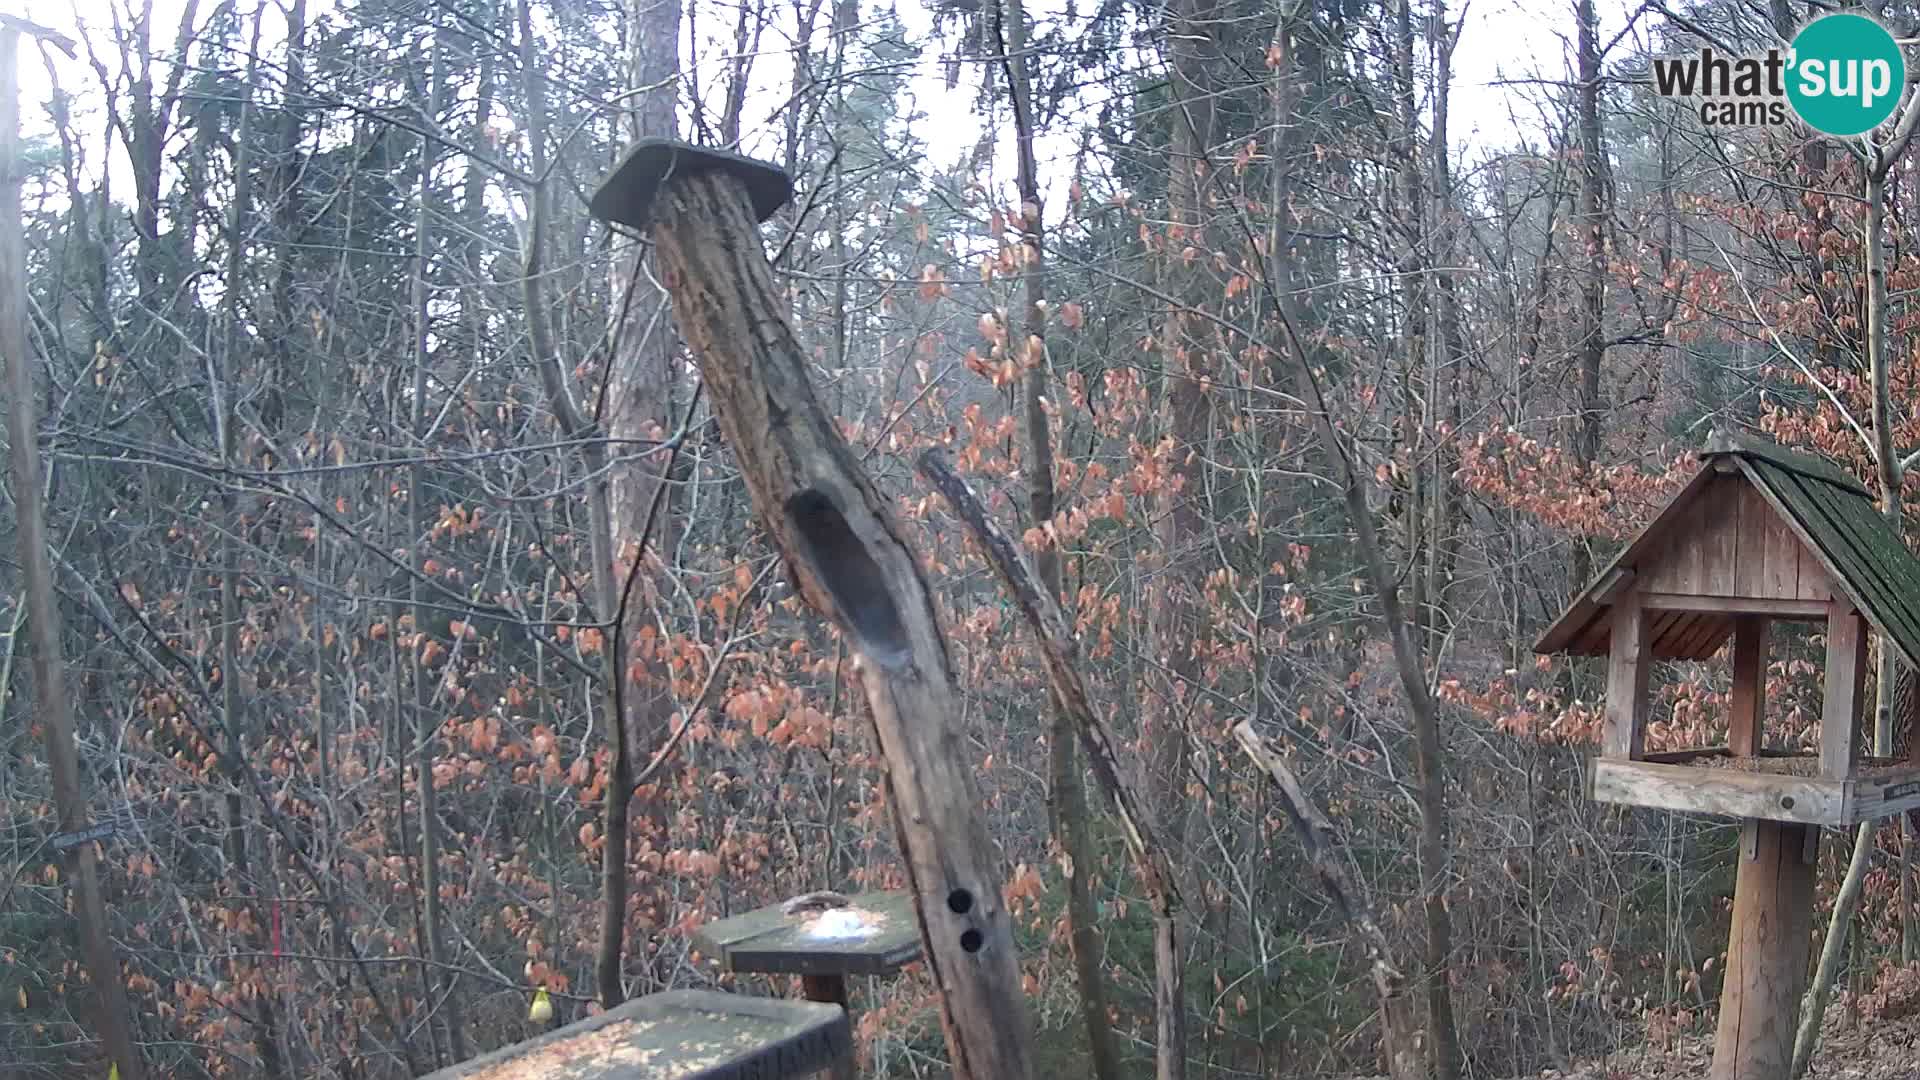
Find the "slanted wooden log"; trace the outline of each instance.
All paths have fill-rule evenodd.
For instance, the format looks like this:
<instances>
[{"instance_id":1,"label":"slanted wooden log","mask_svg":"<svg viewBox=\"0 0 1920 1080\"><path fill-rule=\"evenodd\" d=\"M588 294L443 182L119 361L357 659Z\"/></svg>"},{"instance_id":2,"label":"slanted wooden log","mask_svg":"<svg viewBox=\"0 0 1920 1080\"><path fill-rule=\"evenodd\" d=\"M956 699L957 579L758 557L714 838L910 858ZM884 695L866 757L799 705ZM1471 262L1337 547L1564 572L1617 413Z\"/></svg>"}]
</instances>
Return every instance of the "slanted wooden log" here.
<instances>
[{"instance_id":1,"label":"slanted wooden log","mask_svg":"<svg viewBox=\"0 0 1920 1080\"><path fill-rule=\"evenodd\" d=\"M852 649L889 773L888 785L930 969L941 992L942 1020L957 1077L972 1080L1024 1080L1032 1075L1032 1026L1021 988L999 862L980 815L981 803L962 729L956 680L930 589L891 507L876 491L815 394L756 227L791 195L786 174L764 163L659 138L639 142L591 203L596 216L650 230L677 321L696 358L722 428L746 481L756 516L783 557L802 598L840 627Z\"/></svg>"},{"instance_id":2,"label":"slanted wooden log","mask_svg":"<svg viewBox=\"0 0 1920 1080\"><path fill-rule=\"evenodd\" d=\"M1341 853L1339 837L1284 760L1254 728L1252 722L1243 720L1234 731L1245 752L1272 778L1281 795L1281 803L1308 856L1309 862L1335 907L1354 930L1367 957L1381 1010L1383 1035L1390 1076L1395 1080L1424 1080L1428 1073L1420 1043L1420 1024L1414 1000L1408 993L1402 968L1394 961L1391 945L1377 921L1365 892L1352 881Z\"/></svg>"},{"instance_id":3,"label":"slanted wooden log","mask_svg":"<svg viewBox=\"0 0 1920 1080\"><path fill-rule=\"evenodd\" d=\"M1182 1028L1185 1008L1176 919L1180 899L1173 871L1163 848L1155 839L1147 813L1121 775L1111 734L1092 709L1090 696L1076 662L1074 638L1055 598L1046 591L1010 536L994 522L977 496L938 451L929 450L919 458L919 471L939 491L965 523L997 571L1038 640L1056 698L1074 721L1098 786L1119 814L1129 850L1155 916L1156 992L1158 1077L1184 1075Z\"/></svg>"}]
</instances>

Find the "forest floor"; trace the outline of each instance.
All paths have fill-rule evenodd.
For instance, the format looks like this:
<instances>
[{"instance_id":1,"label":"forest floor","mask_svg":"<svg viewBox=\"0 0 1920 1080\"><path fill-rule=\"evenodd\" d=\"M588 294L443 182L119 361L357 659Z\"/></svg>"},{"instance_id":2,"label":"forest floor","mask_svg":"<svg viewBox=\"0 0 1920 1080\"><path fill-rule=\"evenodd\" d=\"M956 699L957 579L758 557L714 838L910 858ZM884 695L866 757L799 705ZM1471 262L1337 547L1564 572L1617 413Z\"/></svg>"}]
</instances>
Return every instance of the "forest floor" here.
<instances>
[{"instance_id":1,"label":"forest floor","mask_svg":"<svg viewBox=\"0 0 1920 1080\"><path fill-rule=\"evenodd\" d=\"M1920 1013L1856 1022L1837 1005L1829 1010L1823 1035L1808 1075L1815 1080L1913 1080L1920 1075ZM1537 1075L1541 1080L1694 1080L1706 1076L1713 1049L1713 1032L1678 1038L1666 1052L1656 1048L1621 1053L1605 1060L1585 1063L1569 1071L1547 1070Z\"/></svg>"}]
</instances>

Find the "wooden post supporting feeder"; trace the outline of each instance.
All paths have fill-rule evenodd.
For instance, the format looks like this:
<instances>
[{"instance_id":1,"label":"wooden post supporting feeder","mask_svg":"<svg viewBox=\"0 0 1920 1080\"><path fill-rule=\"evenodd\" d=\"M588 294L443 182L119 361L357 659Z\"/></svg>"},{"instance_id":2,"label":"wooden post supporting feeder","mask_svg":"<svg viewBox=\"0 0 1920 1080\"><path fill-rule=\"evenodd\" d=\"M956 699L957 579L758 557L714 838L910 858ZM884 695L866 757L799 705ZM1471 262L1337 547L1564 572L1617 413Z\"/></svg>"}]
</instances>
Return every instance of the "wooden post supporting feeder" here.
<instances>
[{"instance_id":1,"label":"wooden post supporting feeder","mask_svg":"<svg viewBox=\"0 0 1920 1080\"><path fill-rule=\"evenodd\" d=\"M1748 437L1715 433L1701 453L1702 467L1616 559L1582 592L1534 646L1537 652L1608 657L1607 702L1600 753L1589 766L1588 793L1597 801L1734 817L1744 822L1711 1080L1787 1080L1809 957L1815 859L1822 827L1843 828L1920 807L1920 761L1875 760L1859 754L1868 629L1912 664L1920 660L1920 564L1875 508L1871 491L1830 462ZM1647 752L1648 675L1655 660L1708 660L1730 642L1733 681L1725 745ZM1773 622L1820 623L1826 638L1825 689L1817 749L1770 747L1765 743L1767 636Z\"/></svg>"},{"instance_id":2,"label":"wooden post supporting feeder","mask_svg":"<svg viewBox=\"0 0 1920 1080\"><path fill-rule=\"evenodd\" d=\"M600 219L650 231L680 330L692 349L726 439L739 464L756 513L806 602L838 625L853 651L889 773L888 787L928 962L941 993L942 1020L956 1077L973 1080L1025 1080L1032 1075L1033 1035L1021 988L997 856L978 812L981 804L964 740L955 676L929 587L889 503L878 494L817 397L756 228L792 196L789 177L772 165L667 139L645 139L636 144L595 194L589 208Z\"/></svg>"}]
</instances>

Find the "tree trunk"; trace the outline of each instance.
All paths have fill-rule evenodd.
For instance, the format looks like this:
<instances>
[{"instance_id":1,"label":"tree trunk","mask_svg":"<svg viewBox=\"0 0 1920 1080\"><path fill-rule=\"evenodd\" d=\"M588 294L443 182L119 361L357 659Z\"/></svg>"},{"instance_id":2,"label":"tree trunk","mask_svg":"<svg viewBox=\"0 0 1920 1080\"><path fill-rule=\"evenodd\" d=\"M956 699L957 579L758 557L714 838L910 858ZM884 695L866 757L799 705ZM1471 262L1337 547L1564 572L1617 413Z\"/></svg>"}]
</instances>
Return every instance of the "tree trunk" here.
<instances>
[{"instance_id":1,"label":"tree trunk","mask_svg":"<svg viewBox=\"0 0 1920 1080\"><path fill-rule=\"evenodd\" d=\"M1045 346L1045 234L1034 149L1035 133L1026 42L1026 24L1023 0L1006 0L1004 34L995 36L1008 83L1015 128L1021 240L1027 249L1024 265L1025 335L1009 334L1008 345L1025 368L1023 396L1029 516L1035 529L1046 526L1058 512L1054 475L1054 446L1044 401L1050 384L1050 356ZM1097 864L1090 834L1087 801L1075 750L1074 719L1055 692L1050 697L1053 719L1049 734L1051 823L1056 840L1065 856L1070 950L1081 995L1082 1021L1088 1035L1090 1075L1098 1080L1118 1080L1121 1068L1108 1017L1108 1002L1101 965L1103 946L1094 910L1090 879ZM1048 540L1035 553L1040 586L1057 603L1061 598L1061 565L1058 547Z\"/></svg>"},{"instance_id":2,"label":"tree trunk","mask_svg":"<svg viewBox=\"0 0 1920 1080\"><path fill-rule=\"evenodd\" d=\"M743 178L701 168L676 169L650 207L653 235L680 329L693 348L726 438L740 465L756 513L806 602L835 621L855 654L878 740L888 762L888 786L919 918L926 960L936 987L955 1076L964 1080L1025 1080L1032 1075L1032 1027L1023 998L998 859L980 816L980 799L964 741L957 685L931 591L889 502L877 492L810 386L806 359L788 321L786 300L774 284Z\"/></svg>"},{"instance_id":3,"label":"tree trunk","mask_svg":"<svg viewBox=\"0 0 1920 1080\"><path fill-rule=\"evenodd\" d=\"M1883 512L1897 535L1903 527L1900 460L1894 445L1890 363L1888 355L1888 285L1884 230L1887 206L1886 176L1905 148L1920 117L1920 98L1912 98L1901 108L1895 136L1887 145L1875 148L1866 170L1865 266L1867 281L1865 336L1872 396L1872 438ZM1822 1017L1845 948L1874 843L1875 823L1869 821L1857 828L1852 858L1829 920L1827 935L1801 1015L1794 1051L1793 1076L1804 1076L1819 1038ZM1875 692L1874 754L1892 754L1892 718L1896 679L1894 651L1882 641Z\"/></svg>"},{"instance_id":4,"label":"tree trunk","mask_svg":"<svg viewBox=\"0 0 1920 1080\"><path fill-rule=\"evenodd\" d=\"M32 651L32 676L52 780L54 804L62 832L79 832L91 825L76 752L61 640L61 620L54 590L43 503L43 483L32 359L28 344L26 270L22 216L18 52L21 29L11 21L0 22L0 357L6 364L8 432L21 574ZM98 999L97 1028L121 1080L144 1080L144 1064L135 1046L123 975L109 935L95 843L85 842L67 848L66 875L76 894L73 901L90 982Z\"/></svg>"},{"instance_id":5,"label":"tree trunk","mask_svg":"<svg viewBox=\"0 0 1920 1080\"><path fill-rule=\"evenodd\" d=\"M614 259L611 292L616 311L611 325L604 426L619 455L637 455L609 474L607 492L613 562L604 572L618 591L600 617L613 621L608 636L609 678L615 691L608 724L619 729L604 814L603 911L622 911L628 903L634 769L665 740L674 708L661 664L628 656L637 626L648 625L659 598L656 575L664 572L678 545L679 520L669 479L670 457L639 441L663 438L672 421L675 384L672 361L676 344L664 294L654 283L657 277L642 246L636 244ZM631 138L675 135L680 0L633 0L628 20L628 77L632 90L647 88L637 100L625 128ZM602 991L616 980L623 946L613 922L603 922L599 959ZM644 827L653 829L655 845L665 844L669 806L660 798L643 801ZM651 899L654 920L666 919L668 899L657 891ZM656 780L649 790L663 790Z\"/></svg>"},{"instance_id":6,"label":"tree trunk","mask_svg":"<svg viewBox=\"0 0 1920 1080\"><path fill-rule=\"evenodd\" d=\"M1581 275L1577 349L1579 378L1577 427L1574 440L1574 461L1585 478L1599 462L1604 418L1601 379L1604 354L1604 303L1607 274L1603 200L1606 171L1605 149L1600 111L1601 65L1597 35L1597 20L1593 0L1576 0L1577 38L1577 110L1581 166L1577 216L1587 266ZM1592 553L1584 539L1575 539L1572 561L1574 589L1584 588L1593 574Z\"/></svg>"},{"instance_id":7,"label":"tree trunk","mask_svg":"<svg viewBox=\"0 0 1920 1080\"><path fill-rule=\"evenodd\" d=\"M242 393L240 375L248 338L242 327L239 286L244 278L244 239L251 199L254 96L262 10L254 17L238 122L234 134L233 189L227 224L227 289L223 304L227 332L221 369L207 372L212 393L213 424L221 461L229 468L241 467L235 456L236 405ZM227 523L221 531L220 620L218 643L222 718L229 756L238 761L246 756L246 718L241 696L237 640L242 624L238 597L244 510L231 485L223 491L222 504ZM227 853L232 875L252 918L247 942L256 955L265 955L262 929L267 925L258 901L266 875L256 874L249 842L253 826L246 820L242 790L237 785L226 793ZM264 1076L284 1076L285 1066L277 1041L276 997L269 977L263 975L253 1038Z\"/></svg>"},{"instance_id":8,"label":"tree trunk","mask_svg":"<svg viewBox=\"0 0 1920 1080\"><path fill-rule=\"evenodd\" d=\"M422 581L427 575L425 546L427 533L422 504L427 487L425 469L416 461L409 469L407 541L417 573L408 579L415 645L409 652L416 795L420 817L420 849L424 945L429 966L428 984L440 994L445 1004L426 1003L444 1025L453 1062L468 1058L457 978L447 965L439 861L442 833L434 771L438 723L433 715L430 675L422 649L432 614L423 597ZM438 156L435 141L422 137L412 291L414 325L411 433L415 457L428 453L430 335L431 331L429 275L432 255L432 172ZM428 116L438 118L444 92L443 42L436 24L431 31Z\"/></svg>"},{"instance_id":9,"label":"tree trunk","mask_svg":"<svg viewBox=\"0 0 1920 1080\"><path fill-rule=\"evenodd\" d=\"M1212 39L1219 13L1212 0L1167 0L1166 19L1172 97L1168 227L1165 253L1169 294L1179 305L1169 313L1161 345L1162 431L1173 444L1167 477L1155 493L1155 539L1162 561L1152 583L1148 613L1151 654L1160 669L1146 675L1151 689L1142 702L1143 737L1148 740L1151 790L1158 788L1156 813L1176 851L1183 849L1188 823L1189 711L1199 678L1194 652L1199 619L1194 607L1203 570L1196 559L1207 530L1196 503L1201 487L1198 444L1207 438L1210 406L1199 380L1210 368L1204 347L1188 339L1189 314L1204 300L1197 268L1206 265L1202 192L1214 125L1214 64L1220 61ZM1171 940L1171 928L1156 923L1156 985L1158 1080L1180 1080L1185 1068L1183 962Z\"/></svg>"},{"instance_id":10,"label":"tree trunk","mask_svg":"<svg viewBox=\"0 0 1920 1080\"><path fill-rule=\"evenodd\" d=\"M528 122L526 130L535 182L528 194L529 210L524 240L522 288L531 354L550 408L564 437L581 443L586 472L593 617L606 626L609 639L623 596L614 571L607 448L572 397L568 369L559 354L552 330L544 254L551 199L546 141L545 84L532 32L530 0L517 0L517 20ZM596 958L596 984L601 1007L611 1009L625 1001L624 954L628 890L627 871L628 809L632 793L631 756L621 715L623 667L615 647L602 648L602 696L610 760L606 792L601 879L602 904L599 947Z\"/></svg>"}]
</instances>

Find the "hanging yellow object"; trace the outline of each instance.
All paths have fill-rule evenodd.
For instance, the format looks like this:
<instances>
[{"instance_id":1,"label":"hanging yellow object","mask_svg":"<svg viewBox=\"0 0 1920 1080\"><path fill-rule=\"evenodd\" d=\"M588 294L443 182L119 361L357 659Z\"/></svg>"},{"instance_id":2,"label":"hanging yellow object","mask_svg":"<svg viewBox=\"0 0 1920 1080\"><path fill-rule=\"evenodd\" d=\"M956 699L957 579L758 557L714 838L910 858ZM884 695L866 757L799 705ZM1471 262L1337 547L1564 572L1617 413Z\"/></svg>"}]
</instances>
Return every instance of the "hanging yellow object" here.
<instances>
[{"instance_id":1,"label":"hanging yellow object","mask_svg":"<svg viewBox=\"0 0 1920 1080\"><path fill-rule=\"evenodd\" d=\"M534 995L528 1014L529 1020L535 1023L547 1023L552 1019L554 1012L548 992L544 989L538 989Z\"/></svg>"},{"instance_id":2,"label":"hanging yellow object","mask_svg":"<svg viewBox=\"0 0 1920 1080\"><path fill-rule=\"evenodd\" d=\"M28 994L24 986L18 988L18 1001L19 1007L23 1010L28 1008Z\"/></svg>"}]
</instances>

